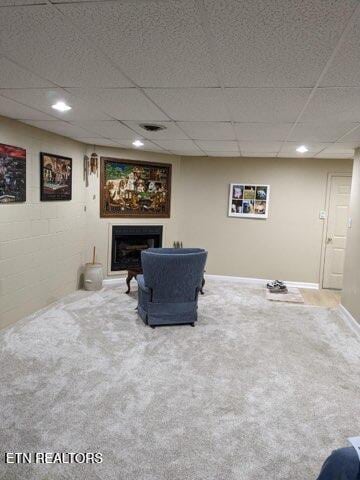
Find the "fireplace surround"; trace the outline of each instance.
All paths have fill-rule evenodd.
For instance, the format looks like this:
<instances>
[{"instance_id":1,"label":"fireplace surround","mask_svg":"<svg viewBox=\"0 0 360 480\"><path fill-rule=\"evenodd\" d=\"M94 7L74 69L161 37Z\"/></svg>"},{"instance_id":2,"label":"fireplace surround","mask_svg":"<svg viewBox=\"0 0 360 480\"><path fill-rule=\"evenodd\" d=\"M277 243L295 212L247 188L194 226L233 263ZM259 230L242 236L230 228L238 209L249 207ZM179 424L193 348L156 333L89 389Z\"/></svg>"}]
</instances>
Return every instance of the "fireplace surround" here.
<instances>
[{"instance_id":1,"label":"fireplace surround","mask_svg":"<svg viewBox=\"0 0 360 480\"><path fill-rule=\"evenodd\" d=\"M112 225L111 250L111 272L135 269L141 268L141 251L150 248L157 248L162 247L163 225Z\"/></svg>"}]
</instances>

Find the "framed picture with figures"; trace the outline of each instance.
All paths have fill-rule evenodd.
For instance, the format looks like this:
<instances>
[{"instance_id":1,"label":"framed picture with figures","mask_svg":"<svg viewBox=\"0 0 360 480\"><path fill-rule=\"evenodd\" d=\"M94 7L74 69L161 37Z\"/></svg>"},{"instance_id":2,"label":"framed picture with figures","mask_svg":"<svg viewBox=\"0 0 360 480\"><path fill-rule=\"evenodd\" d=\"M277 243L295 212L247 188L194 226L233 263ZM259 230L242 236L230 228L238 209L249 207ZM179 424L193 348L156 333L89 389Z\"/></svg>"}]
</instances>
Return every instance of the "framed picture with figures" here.
<instances>
[{"instance_id":1,"label":"framed picture with figures","mask_svg":"<svg viewBox=\"0 0 360 480\"><path fill-rule=\"evenodd\" d=\"M125 160L113 158L101 157L100 162L100 217L149 218L170 218L171 187L171 164Z\"/></svg>"},{"instance_id":2,"label":"framed picture with figures","mask_svg":"<svg viewBox=\"0 0 360 480\"><path fill-rule=\"evenodd\" d=\"M229 195L228 216L233 217L264 219L268 218L270 197L270 185L242 183L230 183Z\"/></svg>"}]
</instances>

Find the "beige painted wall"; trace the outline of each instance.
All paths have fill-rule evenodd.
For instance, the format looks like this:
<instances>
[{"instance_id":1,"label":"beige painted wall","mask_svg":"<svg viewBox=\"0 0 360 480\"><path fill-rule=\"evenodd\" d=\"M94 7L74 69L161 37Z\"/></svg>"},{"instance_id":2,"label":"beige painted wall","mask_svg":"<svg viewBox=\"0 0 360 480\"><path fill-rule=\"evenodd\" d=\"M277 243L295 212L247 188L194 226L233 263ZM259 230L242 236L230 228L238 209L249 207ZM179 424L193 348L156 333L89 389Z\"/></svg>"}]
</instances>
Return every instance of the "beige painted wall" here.
<instances>
[{"instance_id":1,"label":"beige painted wall","mask_svg":"<svg viewBox=\"0 0 360 480\"><path fill-rule=\"evenodd\" d=\"M319 211L324 208L328 173L352 172L352 161L346 160L248 158L180 157L136 150L126 150L104 147L95 147L99 156L173 163L171 219L101 219L99 215L99 177L90 176L90 185L86 189L83 180L83 152L91 153L94 148L0 116L0 142L27 148L27 200L26 204L0 205L0 328L44 306L77 288L83 264L91 259L92 245L97 246L97 260L103 263L106 275L108 264L109 224L160 224L164 226L164 246L171 246L174 240L182 240L185 246L204 246L209 252L207 271L213 274L270 278L278 277L288 280L318 283L319 279L323 223L319 218ZM39 151L65 155L73 158L73 198L71 202L40 202L39 181ZM270 219L263 221L227 217L229 182L269 183L271 187ZM354 312L352 299L360 289L358 283L355 291L352 279L358 273L351 268L351 260L347 260L347 286L343 301ZM359 237L354 213L354 226L349 245L352 252ZM359 160L357 160L357 179L359 176Z\"/></svg>"},{"instance_id":2,"label":"beige painted wall","mask_svg":"<svg viewBox=\"0 0 360 480\"><path fill-rule=\"evenodd\" d=\"M97 146L96 153L100 156L111 157L124 159L159 162L172 164L172 187L171 210L171 218L167 219L162 218L146 219L114 219L100 218L99 187L100 178L93 175L89 177L89 186L86 190L87 202L87 238L86 255L87 261L91 260L92 248L95 244L97 252L97 260L103 264L104 274L107 275L108 265L108 261L110 257L108 253L109 245L109 225L137 225L146 224L163 225L163 246L172 246L174 240L179 240L179 224L180 210L182 202L179 191L180 181L180 162L181 158L173 155L166 155L159 153L144 152L140 150L124 150L113 148ZM87 152L89 156L95 148L89 146Z\"/></svg>"},{"instance_id":3,"label":"beige painted wall","mask_svg":"<svg viewBox=\"0 0 360 480\"><path fill-rule=\"evenodd\" d=\"M181 238L186 246L205 247L209 252L207 267L207 272L213 274L260 278L277 278L294 281L318 283L320 278L323 220L319 220L319 211L325 208L328 173L343 172L352 172L352 160L263 158L247 158L183 157L181 166L182 190L182 215L180 225ZM233 218L227 217L229 184L238 182L262 183L271 185L271 200L268 220Z\"/></svg>"},{"instance_id":4,"label":"beige painted wall","mask_svg":"<svg viewBox=\"0 0 360 480\"><path fill-rule=\"evenodd\" d=\"M347 244L345 264L344 283L342 295L342 303L357 321L360 322L360 207L360 148L355 151L351 196L350 211L350 217L352 220L352 225L349 230Z\"/></svg>"},{"instance_id":5,"label":"beige painted wall","mask_svg":"<svg viewBox=\"0 0 360 480\"><path fill-rule=\"evenodd\" d=\"M0 205L0 327L7 325L32 312L43 307L77 288L80 270L83 262L85 227L85 214L84 210L85 194L82 178L83 145L79 143L0 116L0 142L25 148L27 152L27 202L23 203ZM40 202L40 151L62 154L73 158L73 179L72 200L68 202Z\"/></svg>"}]
</instances>

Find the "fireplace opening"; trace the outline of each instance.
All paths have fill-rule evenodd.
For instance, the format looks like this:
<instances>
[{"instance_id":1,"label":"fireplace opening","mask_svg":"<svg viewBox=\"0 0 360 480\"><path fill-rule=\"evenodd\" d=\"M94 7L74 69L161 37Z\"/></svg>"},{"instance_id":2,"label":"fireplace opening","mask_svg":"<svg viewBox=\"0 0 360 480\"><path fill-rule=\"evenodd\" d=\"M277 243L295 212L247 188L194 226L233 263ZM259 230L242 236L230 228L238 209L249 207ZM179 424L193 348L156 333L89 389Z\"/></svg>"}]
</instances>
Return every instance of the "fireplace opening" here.
<instances>
[{"instance_id":1,"label":"fireplace opening","mask_svg":"<svg viewBox=\"0 0 360 480\"><path fill-rule=\"evenodd\" d=\"M163 226L112 226L112 244L111 267L111 271L117 271L141 268L141 251L150 248L158 248L162 246L162 238Z\"/></svg>"}]
</instances>

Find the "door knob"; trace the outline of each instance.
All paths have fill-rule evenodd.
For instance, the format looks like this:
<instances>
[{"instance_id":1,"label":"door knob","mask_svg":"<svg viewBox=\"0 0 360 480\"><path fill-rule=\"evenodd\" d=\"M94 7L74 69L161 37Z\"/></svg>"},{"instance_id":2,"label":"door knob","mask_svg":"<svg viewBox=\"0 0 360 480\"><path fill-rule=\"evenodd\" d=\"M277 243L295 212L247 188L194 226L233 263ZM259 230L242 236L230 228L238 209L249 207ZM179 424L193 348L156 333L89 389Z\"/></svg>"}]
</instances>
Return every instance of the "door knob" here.
<instances>
[{"instance_id":1,"label":"door knob","mask_svg":"<svg viewBox=\"0 0 360 480\"><path fill-rule=\"evenodd\" d=\"M333 239L331 238L333 237L328 237L327 239L327 243L331 243Z\"/></svg>"}]
</instances>

